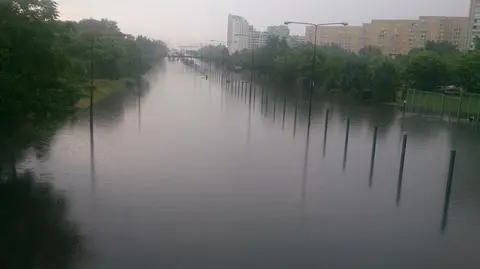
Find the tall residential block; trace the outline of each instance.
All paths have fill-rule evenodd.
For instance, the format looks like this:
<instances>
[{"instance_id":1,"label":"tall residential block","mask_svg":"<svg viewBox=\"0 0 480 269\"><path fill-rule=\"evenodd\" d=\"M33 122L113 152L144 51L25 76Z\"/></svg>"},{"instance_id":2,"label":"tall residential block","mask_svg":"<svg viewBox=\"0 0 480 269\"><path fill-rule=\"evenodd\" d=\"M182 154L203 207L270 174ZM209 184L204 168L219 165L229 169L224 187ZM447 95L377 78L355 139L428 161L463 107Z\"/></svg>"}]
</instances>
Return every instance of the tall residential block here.
<instances>
[{"instance_id":1,"label":"tall residential block","mask_svg":"<svg viewBox=\"0 0 480 269\"><path fill-rule=\"evenodd\" d=\"M475 38L480 37L480 0L471 0L469 19L469 24L467 40L468 40L467 45L469 49L473 49L474 47L475 42Z\"/></svg>"},{"instance_id":2,"label":"tall residential block","mask_svg":"<svg viewBox=\"0 0 480 269\"><path fill-rule=\"evenodd\" d=\"M248 23L246 19L240 16L236 15L229 14L228 19L227 44L228 50L230 54L247 49L258 48L266 45L271 34L267 32L260 31L256 31L254 27Z\"/></svg>"},{"instance_id":3,"label":"tall residential block","mask_svg":"<svg viewBox=\"0 0 480 269\"><path fill-rule=\"evenodd\" d=\"M448 42L456 46L458 50L464 51L468 49L469 17L454 17L432 16L421 16L419 19L419 29L423 32L421 32L425 37L426 40L441 42L441 41Z\"/></svg>"},{"instance_id":4,"label":"tall residential block","mask_svg":"<svg viewBox=\"0 0 480 269\"><path fill-rule=\"evenodd\" d=\"M412 39L415 34L415 26L418 22L418 20L372 20L371 23L363 24L363 31L362 46L375 46L380 48L383 54L387 55L392 54L392 55L399 54L407 54L413 47L417 47L416 42L412 42Z\"/></svg>"},{"instance_id":5,"label":"tall residential block","mask_svg":"<svg viewBox=\"0 0 480 269\"><path fill-rule=\"evenodd\" d=\"M336 45L348 51L357 52L363 47L361 42L362 38L363 30L361 26L317 26L317 37L316 44L324 46L327 45ZM305 34L308 41L313 44L315 41L315 26L307 26Z\"/></svg>"},{"instance_id":6,"label":"tall residential block","mask_svg":"<svg viewBox=\"0 0 480 269\"><path fill-rule=\"evenodd\" d=\"M278 26L271 26L267 27L267 33L268 33L273 36L277 36L281 38L286 38L290 35L290 31L287 25L280 25Z\"/></svg>"},{"instance_id":7,"label":"tall residential block","mask_svg":"<svg viewBox=\"0 0 480 269\"><path fill-rule=\"evenodd\" d=\"M247 20L240 16L229 14L228 19L227 42L227 46L230 53L234 53L241 50L248 49L249 45L249 38L250 26Z\"/></svg>"}]
</instances>

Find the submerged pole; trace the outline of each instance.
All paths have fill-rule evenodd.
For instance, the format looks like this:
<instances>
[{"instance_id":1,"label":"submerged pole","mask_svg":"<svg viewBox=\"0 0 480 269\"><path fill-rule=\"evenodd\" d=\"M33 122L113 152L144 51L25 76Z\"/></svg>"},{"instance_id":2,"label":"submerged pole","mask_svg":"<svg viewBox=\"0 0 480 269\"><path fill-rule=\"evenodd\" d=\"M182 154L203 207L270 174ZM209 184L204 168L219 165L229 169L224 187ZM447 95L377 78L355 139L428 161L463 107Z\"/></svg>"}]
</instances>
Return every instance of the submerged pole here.
<instances>
[{"instance_id":1,"label":"submerged pole","mask_svg":"<svg viewBox=\"0 0 480 269\"><path fill-rule=\"evenodd\" d=\"M399 173L397 189L397 195L396 200L397 206L399 205L401 198L401 192L403 181L403 176L405 161L406 150L407 144L407 135L406 133L403 137L402 150L401 156Z\"/></svg>"},{"instance_id":2,"label":"submerged pole","mask_svg":"<svg viewBox=\"0 0 480 269\"><path fill-rule=\"evenodd\" d=\"M454 169L456 157L456 152L455 150L451 150L450 157L449 168L446 186L445 193L444 204L442 218L441 231L444 232L447 226L448 220L448 215L450 200L451 190L453 181Z\"/></svg>"},{"instance_id":3,"label":"submerged pole","mask_svg":"<svg viewBox=\"0 0 480 269\"><path fill-rule=\"evenodd\" d=\"M376 145L378 132L378 128L377 125L374 129L374 132L372 146L371 160L369 178L369 186L371 187L373 184L373 177L375 160L376 152Z\"/></svg>"},{"instance_id":4,"label":"submerged pole","mask_svg":"<svg viewBox=\"0 0 480 269\"><path fill-rule=\"evenodd\" d=\"M350 124L350 117L347 118L346 129L345 143L344 150L343 166L343 170L347 169L346 168L347 157L348 145L349 140Z\"/></svg>"},{"instance_id":5,"label":"submerged pole","mask_svg":"<svg viewBox=\"0 0 480 269\"><path fill-rule=\"evenodd\" d=\"M323 147L322 154L324 158L326 155L326 145L328 132L329 116L330 112L328 108L326 111L325 121L324 138L323 143Z\"/></svg>"}]
</instances>

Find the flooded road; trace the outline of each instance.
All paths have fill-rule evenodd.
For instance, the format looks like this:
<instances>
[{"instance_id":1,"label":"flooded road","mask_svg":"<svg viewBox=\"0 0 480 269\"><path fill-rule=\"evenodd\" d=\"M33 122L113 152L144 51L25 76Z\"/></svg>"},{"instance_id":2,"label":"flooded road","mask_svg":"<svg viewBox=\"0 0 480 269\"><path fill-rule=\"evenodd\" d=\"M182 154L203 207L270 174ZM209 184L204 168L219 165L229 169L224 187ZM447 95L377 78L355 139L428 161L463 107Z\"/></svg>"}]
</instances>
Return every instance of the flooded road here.
<instances>
[{"instance_id":1,"label":"flooded road","mask_svg":"<svg viewBox=\"0 0 480 269\"><path fill-rule=\"evenodd\" d=\"M286 103L283 94L271 90L266 103L260 87L256 87L255 103L249 106L247 94L240 94L214 77L205 78L182 64L168 62L154 71L150 79L150 88L141 93L125 92L112 96L95 106L94 149L91 153L88 113L81 114L58 131L45 154L28 156L22 167L31 168L41 179L49 182L69 200L70 219L79 225L86 251L85 259L77 264L79 268L105 269L142 268L259 268L480 268L478 245L480 241L480 156L479 135L474 126L449 124L412 114L403 115L392 108L374 108L357 105L346 106L330 102L315 103L312 127L308 137L306 109L301 104L296 114L290 97ZM441 229L450 149L458 151L446 227ZM403 181L398 183L403 134L408 134ZM370 179L372 144L375 125L379 129L373 175ZM347 149L345 148L347 117L351 119ZM325 112L329 111L328 129L325 133Z\"/></svg>"}]
</instances>

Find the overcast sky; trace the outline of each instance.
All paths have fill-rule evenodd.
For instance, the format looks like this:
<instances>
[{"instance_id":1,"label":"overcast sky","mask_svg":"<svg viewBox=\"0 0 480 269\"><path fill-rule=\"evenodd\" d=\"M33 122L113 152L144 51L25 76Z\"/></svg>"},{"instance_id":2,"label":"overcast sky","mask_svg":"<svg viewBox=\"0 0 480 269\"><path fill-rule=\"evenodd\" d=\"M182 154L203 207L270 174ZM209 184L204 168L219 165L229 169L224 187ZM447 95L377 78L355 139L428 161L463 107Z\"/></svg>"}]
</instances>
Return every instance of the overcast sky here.
<instances>
[{"instance_id":1,"label":"overcast sky","mask_svg":"<svg viewBox=\"0 0 480 269\"><path fill-rule=\"evenodd\" d=\"M229 13L244 17L259 30L264 30L267 26L281 24L286 20L301 20L321 23L328 22L346 21L353 25L360 25L373 19L407 19L416 18L421 15L468 16L470 0L58 0L62 19L77 20L84 18L106 18L117 21L123 32L136 35L142 34L165 41L171 46L207 43L212 39L226 41L227 19ZM290 27L295 34L304 34L304 27Z\"/></svg>"}]
</instances>

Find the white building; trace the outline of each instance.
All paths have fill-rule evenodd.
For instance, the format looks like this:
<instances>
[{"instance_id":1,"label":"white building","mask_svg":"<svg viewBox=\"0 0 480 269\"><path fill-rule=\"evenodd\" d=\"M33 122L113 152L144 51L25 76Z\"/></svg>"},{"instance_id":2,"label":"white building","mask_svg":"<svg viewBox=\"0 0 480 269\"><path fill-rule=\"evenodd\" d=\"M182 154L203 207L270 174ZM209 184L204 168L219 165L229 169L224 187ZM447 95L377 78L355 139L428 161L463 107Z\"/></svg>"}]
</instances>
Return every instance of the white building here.
<instances>
[{"instance_id":1,"label":"white building","mask_svg":"<svg viewBox=\"0 0 480 269\"><path fill-rule=\"evenodd\" d=\"M476 37L480 37L480 0L471 0L470 10L469 21L470 19L470 24L468 36L468 44L471 50L472 49L474 48L474 41Z\"/></svg>"},{"instance_id":2,"label":"white building","mask_svg":"<svg viewBox=\"0 0 480 269\"><path fill-rule=\"evenodd\" d=\"M268 39L270 35L269 33L260 31L255 31L252 26L250 29L249 35L249 39L248 48L250 49L255 48L253 49L262 47L266 45L268 41Z\"/></svg>"},{"instance_id":3,"label":"white building","mask_svg":"<svg viewBox=\"0 0 480 269\"><path fill-rule=\"evenodd\" d=\"M228 19L227 45L229 53L232 54L238 51L244 50L249 48L249 42L250 26L247 20L241 16L233 15L229 14Z\"/></svg>"},{"instance_id":4,"label":"white building","mask_svg":"<svg viewBox=\"0 0 480 269\"><path fill-rule=\"evenodd\" d=\"M275 36L277 36L281 38L286 38L290 35L290 31L287 25L280 25L278 26L271 26L267 27L267 32L272 35Z\"/></svg>"},{"instance_id":5,"label":"white building","mask_svg":"<svg viewBox=\"0 0 480 269\"><path fill-rule=\"evenodd\" d=\"M260 31L256 31L254 27L248 23L246 19L240 16L229 14L228 19L227 46L230 54L247 49L258 48L266 45L271 34L267 32Z\"/></svg>"}]
</instances>

